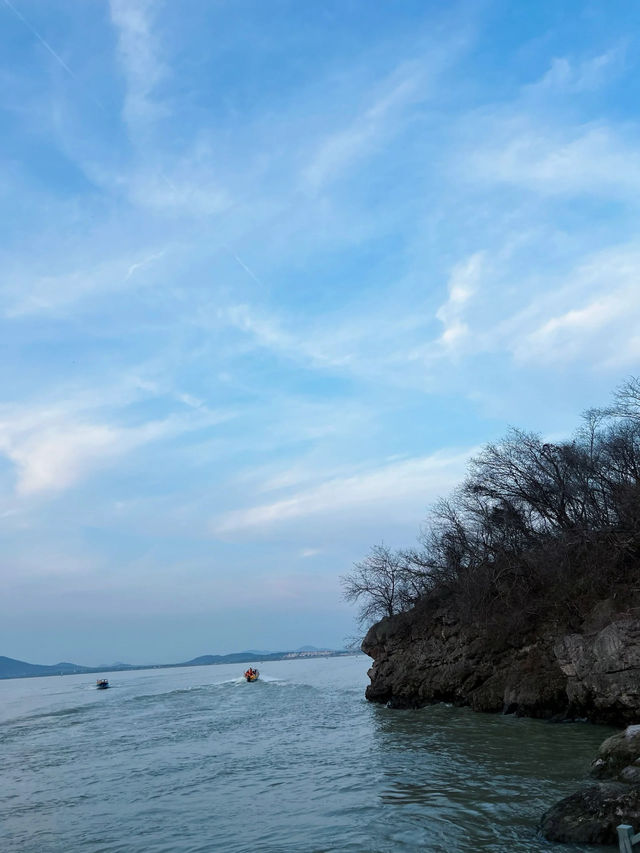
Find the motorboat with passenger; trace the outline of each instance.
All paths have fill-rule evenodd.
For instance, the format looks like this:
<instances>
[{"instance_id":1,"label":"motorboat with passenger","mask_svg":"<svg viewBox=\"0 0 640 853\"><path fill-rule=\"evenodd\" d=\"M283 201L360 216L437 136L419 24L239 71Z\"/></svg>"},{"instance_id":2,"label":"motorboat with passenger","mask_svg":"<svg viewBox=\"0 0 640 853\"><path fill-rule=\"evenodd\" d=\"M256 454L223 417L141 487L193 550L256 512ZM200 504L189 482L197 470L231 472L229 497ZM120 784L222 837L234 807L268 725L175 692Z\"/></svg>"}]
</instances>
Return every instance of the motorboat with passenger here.
<instances>
[{"instance_id":1,"label":"motorboat with passenger","mask_svg":"<svg viewBox=\"0 0 640 853\"><path fill-rule=\"evenodd\" d=\"M259 672L257 669L250 667L246 672L245 670L244 676L247 682L251 683L257 681L259 678Z\"/></svg>"},{"instance_id":2,"label":"motorboat with passenger","mask_svg":"<svg viewBox=\"0 0 640 853\"><path fill-rule=\"evenodd\" d=\"M104 679L98 679L96 682L96 688L100 690L103 690L109 688L109 684L108 680L103 678Z\"/></svg>"}]
</instances>

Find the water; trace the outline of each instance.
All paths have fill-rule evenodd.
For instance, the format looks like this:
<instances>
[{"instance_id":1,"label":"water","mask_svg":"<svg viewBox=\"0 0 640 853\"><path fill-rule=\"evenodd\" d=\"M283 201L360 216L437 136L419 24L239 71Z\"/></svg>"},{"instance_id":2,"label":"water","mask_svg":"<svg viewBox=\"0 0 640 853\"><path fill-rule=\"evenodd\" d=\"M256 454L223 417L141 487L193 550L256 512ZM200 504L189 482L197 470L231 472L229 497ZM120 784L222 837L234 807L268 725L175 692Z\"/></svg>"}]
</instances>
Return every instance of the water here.
<instances>
[{"instance_id":1,"label":"water","mask_svg":"<svg viewBox=\"0 0 640 853\"><path fill-rule=\"evenodd\" d=\"M98 692L90 675L0 681L0 849L5 853L186 853L283 853L435 851L494 851L500 853L595 851L600 848L549 844L535 835L540 814L560 797L574 790L609 729L582 724L552 725L537 721L479 714L442 705L406 713L372 705L363 699L368 658L360 657L286 661L261 665L262 681L249 685L240 678L241 665L111 673L112 689Z\"/></svg>"}]
</instances>

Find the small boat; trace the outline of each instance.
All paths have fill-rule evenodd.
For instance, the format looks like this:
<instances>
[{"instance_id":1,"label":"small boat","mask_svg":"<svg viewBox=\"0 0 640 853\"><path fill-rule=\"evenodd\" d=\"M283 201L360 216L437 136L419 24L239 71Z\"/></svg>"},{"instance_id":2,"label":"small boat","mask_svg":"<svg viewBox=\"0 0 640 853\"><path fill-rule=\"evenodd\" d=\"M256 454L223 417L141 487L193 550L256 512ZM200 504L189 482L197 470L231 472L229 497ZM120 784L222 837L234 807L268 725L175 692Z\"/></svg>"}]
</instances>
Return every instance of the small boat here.
<instances>
[{"instance_id":1,"label":"small boat","mask_svg":"<svg viewBox=\"0 0 640 853\"><path fill-rule=\"evenodd\" d=\"M259 671L251 667L246 671L245 670L244 676L247 682L251 683L256 681L259 677Z\"/></svg>"},{"instance_id":2,"label":"small boat","mask_svg":"<svg viewBox=\"0 0 640 853\"><path fill-rule=\"evenodd\" d=\"M98 679L96 682L96 688L102 690L109 688L109 683L107 679Z\"/></svg>"}]
</instances>

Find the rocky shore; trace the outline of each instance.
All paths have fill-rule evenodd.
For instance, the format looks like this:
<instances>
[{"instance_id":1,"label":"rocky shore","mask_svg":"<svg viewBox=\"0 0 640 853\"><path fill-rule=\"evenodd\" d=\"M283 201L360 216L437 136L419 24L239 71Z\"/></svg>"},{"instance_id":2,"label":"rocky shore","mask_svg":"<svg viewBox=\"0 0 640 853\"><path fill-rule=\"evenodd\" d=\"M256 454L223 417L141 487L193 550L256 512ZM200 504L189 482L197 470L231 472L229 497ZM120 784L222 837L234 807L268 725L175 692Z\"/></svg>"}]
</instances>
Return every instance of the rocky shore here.
<instances>
[{"instance_id":1,"label":"rocky shore","mask_svg":"<svg viewBox=\"0 0 640 853\"><path fill-rule=\"evenodd\" d=\"M366 698L397 708L410 708L443 701L468 706L478 711L510 713L539 718L561 720L579 719L628 727L624 731L605 740L591 768L591 780L544 814L540 831L550 841L617 845L616 826L627 823L640 830L640 630L640 608L626 596L624 607L614 597L596 603L578 629L570 632L548 624L531 631L498 638L490 632L463 624L447 601L425 600L409 611L385 618L370 628L362 644L363 651L373 658Z\"/></svg>"},{"instance_id":2,"label":"rocky shore","mask_svg":"<svg viewBox=\"0 0 640 853\"><path fill-rule=\"evenodd\" d=\"M362 650L373 659L366 695L369 700L400 708L416 707L440 701L469 706L478 711L513 713L539 718L586 719L594 722L624 725L640 721L640 608L610 598L595 605L576 631L563 630L551 625L540 625L537 630L498 639L489 631L464 625L446 601L423 601L409 611L385 618L371 627L362 644Z\"/></svg>"},{"instance_id":3,"label":"rocky shore","mask_svg":"<svg viewBox=\"0 0 640 853\"><path fill-rule=\"evenodd\" d=\"M640 725L634 725L604 741L591 768L591 781L585 784L576 792L553 806L542 818L541 832L549 841L594 844L617 844L617 825L626 824L638 829L640 825Z\"/></svg>"}]
</instances>

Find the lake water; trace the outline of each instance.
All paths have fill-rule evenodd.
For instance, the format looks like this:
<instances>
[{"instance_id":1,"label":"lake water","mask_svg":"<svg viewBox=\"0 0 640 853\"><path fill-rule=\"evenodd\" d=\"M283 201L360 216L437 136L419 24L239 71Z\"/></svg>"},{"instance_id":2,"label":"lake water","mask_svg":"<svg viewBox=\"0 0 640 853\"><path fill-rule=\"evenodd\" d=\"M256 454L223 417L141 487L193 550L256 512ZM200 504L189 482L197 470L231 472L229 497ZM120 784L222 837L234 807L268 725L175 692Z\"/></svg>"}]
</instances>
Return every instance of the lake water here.
<instances>
[{"instance_id":1,"label":"lake water","mask_svg":"<svg viewBox=\"0 0 640 853\"><path fill-rule=\"evenodd\" d=\"M364 701L368 657L293 660L260 665L262 680L250 685L241 679L242 665L110 673L111 690L97 692L91 675L0 681L0 850L4 853L181 853L288 853L415 851L494 851L498 853L594 851L600 848L549 844L536 836L536 824L543 810L575 788L609 729L583 724L550 725L544 722L481 714L442 705L415 711L390 710Z\"/></svg>"}]
</instances>

